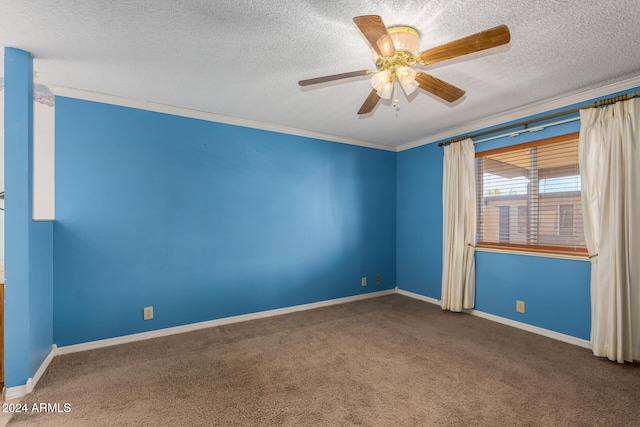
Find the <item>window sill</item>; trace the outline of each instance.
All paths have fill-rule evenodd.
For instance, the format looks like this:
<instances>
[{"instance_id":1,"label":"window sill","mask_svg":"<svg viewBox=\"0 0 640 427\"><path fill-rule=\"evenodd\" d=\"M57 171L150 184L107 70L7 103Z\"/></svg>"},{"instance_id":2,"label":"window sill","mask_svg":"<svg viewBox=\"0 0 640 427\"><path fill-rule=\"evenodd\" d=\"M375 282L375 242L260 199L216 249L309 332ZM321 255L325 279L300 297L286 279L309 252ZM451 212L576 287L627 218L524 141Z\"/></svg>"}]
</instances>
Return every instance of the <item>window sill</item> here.
<instances>
[{"instance_id":1,"label":"window sill","mask_svg":"<svg viewBox=\"0 0 640 427\"><path fill-rule=\"evenodd\" d=\"M567 254L553 253L541 252L522 250L506 249L490 247L476 247L474 251L485 252L490 252L512 254L517 255L542 257L560 259L564 259L578 261L585 261L589 262L589 258L587 254Z\"/></svg>"}]
</instances>

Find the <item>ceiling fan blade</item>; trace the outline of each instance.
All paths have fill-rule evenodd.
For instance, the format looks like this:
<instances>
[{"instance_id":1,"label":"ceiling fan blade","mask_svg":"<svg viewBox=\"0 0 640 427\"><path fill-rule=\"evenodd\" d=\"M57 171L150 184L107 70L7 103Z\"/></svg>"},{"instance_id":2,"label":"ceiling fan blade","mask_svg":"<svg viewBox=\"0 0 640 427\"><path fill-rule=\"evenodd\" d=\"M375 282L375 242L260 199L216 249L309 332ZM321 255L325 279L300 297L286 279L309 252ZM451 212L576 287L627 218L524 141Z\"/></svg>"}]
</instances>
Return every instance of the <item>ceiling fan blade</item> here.
<instances>
[{"instance_id":1,"label":"ceiling fan blade","mask_svg":"<svg viewBox=\"0 0 640 427\"><path fill-rule=\"evenodd\" d=\"M465 93L465 91L439 79L428 74L420 72L419 74L418 72L415 79L418 83L419 87L449 102L453 102L462 97Z\"/></svg>"},{"instance_id":2,"label":"ceiling fan blade","mask_svg":"<svg viewBox=\"0 0 640 427\"><path fill-rule=\"evenodd\" d=\"M427 65L473 53L509 43L510 39L510 31L506 25L501 25L448 43L437 47L423 51L418 54L418 63L422 65Z\"/></svg>"},{"instance_id":3,"label":"ceiling fan blade","mask_svg":"<svg viewBox=\"0 0 640 427\"><path fill-rule=\"evenodd\" d=\"M362 70L331 75L315 78L302 80L297 83L301 86L305 86L323 83L336 80L367 75L372 73L374 71L366 69L368 70Z\"/></svg>"},{"instance_id":4,"label":"ceiling fan blade","mask_svg":"<svg viewBox=\"0 0 640 427\"><path fill-rule=\"evenodd\" d=\"M377 54L381 56L394 56L396 53L396 49L384 23L379 15L366 15L353 18L355 23Z\"/></svg>"},{"instance_id":5,"label":"ceiling fan blade","mask_svg":"<svg viewBox=\"0 0 640 427\"><path fill-rule=\"evenodd\" d=\"M359 115L364 114L366 114L370 112L374 109L378 102L380 98L375 89L370 92L370 93L365 101L362 105L357 114Z\"/></svg>"}]
</instances>

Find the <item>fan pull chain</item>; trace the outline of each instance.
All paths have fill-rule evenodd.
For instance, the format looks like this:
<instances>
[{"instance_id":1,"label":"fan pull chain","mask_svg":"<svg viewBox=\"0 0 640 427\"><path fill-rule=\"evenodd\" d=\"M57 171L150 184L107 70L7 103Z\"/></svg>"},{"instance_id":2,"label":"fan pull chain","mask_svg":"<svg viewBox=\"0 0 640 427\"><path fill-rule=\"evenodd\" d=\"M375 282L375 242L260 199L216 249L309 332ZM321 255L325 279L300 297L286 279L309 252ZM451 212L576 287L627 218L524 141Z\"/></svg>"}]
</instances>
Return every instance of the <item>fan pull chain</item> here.
<instances>
[{"instance_id":1,"label":"fan pull chain","mask_svg":"<svg viewBox=\"0 0 640 427\"><path fill-rule=\"evenodd\" d=\"M394 80L394 85L393 100L393 104L394 108L397 107L398 101L399 103L398 94L398 81L396 80Z\"/></svg>"}]
</instances>

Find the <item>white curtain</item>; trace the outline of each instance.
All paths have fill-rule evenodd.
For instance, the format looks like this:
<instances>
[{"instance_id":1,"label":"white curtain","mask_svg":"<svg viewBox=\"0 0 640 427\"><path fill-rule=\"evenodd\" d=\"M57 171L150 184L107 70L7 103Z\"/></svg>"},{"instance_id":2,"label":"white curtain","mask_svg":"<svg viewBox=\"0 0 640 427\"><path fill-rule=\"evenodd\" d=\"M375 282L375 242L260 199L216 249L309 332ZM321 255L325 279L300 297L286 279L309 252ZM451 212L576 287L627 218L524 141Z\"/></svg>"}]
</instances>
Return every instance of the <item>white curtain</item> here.
<instances>
[{"instance_id":1,"label":"white curtain","mask_svg":"<svg viewBox=\"0 0 640 427\"><path fill-rule=\"evenodd\" d=\"M640 99L634 99L599 109L580 110L581 122L579 152L585 237L591 261L591 293L592 315L591 340L594 354L619 362L640 360Z\"/></svg>"},{"instance_id":2,"label":"white curtain","mask_svg":"<svg viewBox=\"0 0 640 427\"><path fill-rule=\"evenodd\" d=\"M443 265L441 309L460 312L465 308L473 308L475 296L475 278L474 251L476 227L475 150L472 139L466 139L458 143L454 143L444 148L443 192Z\"/></svg>"}]
</instances>

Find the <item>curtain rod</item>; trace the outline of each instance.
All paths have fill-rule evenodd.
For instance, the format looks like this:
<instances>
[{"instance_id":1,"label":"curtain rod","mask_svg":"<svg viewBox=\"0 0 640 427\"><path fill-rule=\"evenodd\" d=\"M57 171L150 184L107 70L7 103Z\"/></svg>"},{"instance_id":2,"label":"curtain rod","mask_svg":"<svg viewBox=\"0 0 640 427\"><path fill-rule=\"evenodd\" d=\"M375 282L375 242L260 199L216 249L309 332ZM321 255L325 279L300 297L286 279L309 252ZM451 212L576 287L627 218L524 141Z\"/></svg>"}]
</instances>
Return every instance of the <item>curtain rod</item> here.
<instances>
[{"instance_id":1,"label":"curtain rod","mask_svg":"<svg viewBox=\"0 0 640 427\"><path fill-rule=\"evenodd\" d=\"M451 139L447 141L438 143L439 147L445 146L470 138L475 138L486 135L492 134L519 127L524 126L526 130L529 125L535 123L555 118L564 116L578 112L582 109L589 108L596 108L614 104L621 101L625 101L633 98L640 97L640 91L601 100L596 102L560 112L551 114L533 119L519 122L498 128Z\"/></svg>"},{"instance_id":2,"label":"curtain rod","mask_svg":"<svg viewBox=\"0 0 640 427\"><path fill-rule=\"evenodd\" d=\"M490 137L479 139L474 139L472 143L476 144L496 139L502 138L506 136L511 136L509 137L517 136L523 133L540 131L546 128L551 127L558 125L580 120L580 116L574 117L544 124L539 126L525 128L525 129L502 133Z\"/></svg>"}]
</instances>

